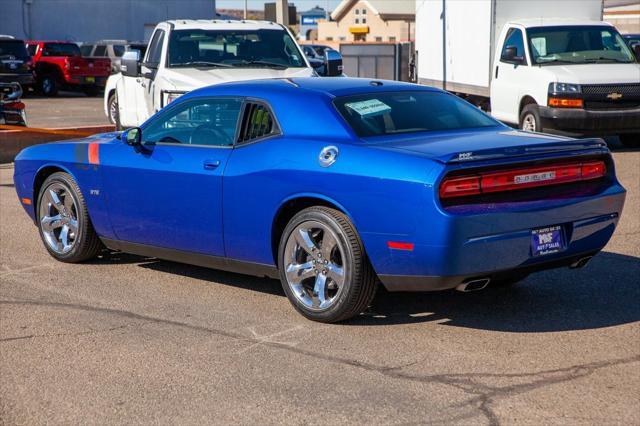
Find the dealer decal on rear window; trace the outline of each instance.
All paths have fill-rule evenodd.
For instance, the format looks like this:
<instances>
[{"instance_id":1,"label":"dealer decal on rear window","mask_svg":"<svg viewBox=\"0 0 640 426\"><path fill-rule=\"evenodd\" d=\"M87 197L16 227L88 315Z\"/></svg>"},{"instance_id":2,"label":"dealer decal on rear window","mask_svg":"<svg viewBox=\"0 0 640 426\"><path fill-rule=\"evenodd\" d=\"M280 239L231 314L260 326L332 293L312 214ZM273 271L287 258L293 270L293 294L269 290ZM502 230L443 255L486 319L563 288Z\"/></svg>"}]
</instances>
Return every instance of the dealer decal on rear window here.
<instances>
[{"instance_id":1,"label":"dealer decal on rear window","mask_svg":"<svg viewBox=\"0 0 640 426\"><path fill-rule=\"evenodd\" d=\"M381 115L387 112L391 111L391 107L377 99L370 99L370 100L348 103L344 106L354 111L358 114L363 117L368 117L372 116Z\"/></svg>"}]
</instances>

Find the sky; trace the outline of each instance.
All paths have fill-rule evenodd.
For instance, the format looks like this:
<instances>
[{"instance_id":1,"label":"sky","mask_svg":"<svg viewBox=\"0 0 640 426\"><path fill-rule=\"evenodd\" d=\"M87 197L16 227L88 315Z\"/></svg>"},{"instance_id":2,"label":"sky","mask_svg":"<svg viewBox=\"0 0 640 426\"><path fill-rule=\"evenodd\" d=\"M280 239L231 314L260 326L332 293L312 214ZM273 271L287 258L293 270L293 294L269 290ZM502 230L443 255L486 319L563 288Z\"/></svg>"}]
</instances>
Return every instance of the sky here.
<instances>
[{"instance_id":1,"label":"sky","mask_svg":"<svg viewBox=\"0 0 640 426\"><path fill-rule=\"evenodd\" d=\"M330 11L334 10L336 6L340 3L340 0L289 0L289 2L294 4L299 12L311 9L312 8L317 5L326 9L328 7ZM244 0L216 0L216 8L225 9L244 9ZM260 0L248 0L248 8L255 10L264 10L264 3L270 1Z\"/></svg>"}]
</instances>

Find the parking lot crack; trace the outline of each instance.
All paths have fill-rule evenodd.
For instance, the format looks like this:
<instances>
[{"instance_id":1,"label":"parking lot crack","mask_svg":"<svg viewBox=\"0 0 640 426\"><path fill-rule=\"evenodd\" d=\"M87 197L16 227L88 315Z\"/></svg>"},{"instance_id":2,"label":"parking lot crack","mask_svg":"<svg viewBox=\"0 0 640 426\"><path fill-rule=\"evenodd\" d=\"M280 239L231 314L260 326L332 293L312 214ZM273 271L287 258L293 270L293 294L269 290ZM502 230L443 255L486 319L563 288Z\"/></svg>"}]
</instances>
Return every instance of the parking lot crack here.
<instances>
[{"instance_id":1,"label":"parking lot crack","mask_svg":"<svg viewBox=\"0 0 640 426\"><path fill-rule=\"evenodd\" d=\"M424 375L409 373L405 369L420 362L416 361L403 365L389 367L323 353L271 340L273 336L260 336L255 333L253 337L218 329L139 314L123 310L69 303L23 300L0 300L0 305L27 305L101 313L141 321L189 329L252 343L250 347L264 346L283 350L324 361L348 366L383 375L392 379L416 382L426 384L439 384L454 387L473 397L455 405L455 407L472 406L476 408L476 414L466 414L441 420L445 423L449 423L481 415L492 425L500 425L499 419L492 406L498 399L532 391L536 389L585 377L601 369L618 365L640 362L640 354L630 357L599 361L555 369L534 372L512 373L477 373L431 374ZM41 336L24 336L9 338L5 340L27 339ZM504 385L486 383L499 380L512 382ZM275 334L286 333L294 329Z\"/></svg>"},{"instance_id":2,"label":"parking lot crack","mask_svg":"<svg viewBox=\"0 0 640 426\"><path fill-rule=\"evenodd\" d=\"M41 334L37 334L4 338L0 338L0 343L19 340L43 338L70 337L92 335L104 333L108 333L114 331L130 327L130 325L121 325L123 326L111 327L112 328L93 330L93 329L85 331L73 333L63 333Z\"/></svg>"}]
</instances>

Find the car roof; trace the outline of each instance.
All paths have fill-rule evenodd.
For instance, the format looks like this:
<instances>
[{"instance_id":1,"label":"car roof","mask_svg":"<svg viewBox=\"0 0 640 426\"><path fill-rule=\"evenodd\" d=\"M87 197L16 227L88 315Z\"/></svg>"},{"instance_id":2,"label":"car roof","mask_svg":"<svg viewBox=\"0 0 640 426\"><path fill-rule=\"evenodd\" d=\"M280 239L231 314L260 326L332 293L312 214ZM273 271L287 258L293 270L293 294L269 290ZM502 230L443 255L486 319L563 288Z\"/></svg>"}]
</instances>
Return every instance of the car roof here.
<instances>
[{"instance_id":1,"label":"car roof","mask_svg":"<svg viewBox=\"0 0 640 426\"><path fill-rule=\"evenodd\" d=\"M173 26L173 30L190 29L215 30L257 30L262 29L283 30L282 26L276 23L269 21L241 20L226 20L221 19L207 20L197 20L182 19L178 20L170 20L166 22Z\"/></svg>"},{"instance_id":2,"label":"car roof","mask_svg":"<svg viewBox=\"0 0 640 426\"><path fill-rule=\"evenodd\" d=\"M230 82L210 86L194 91L194 95L205 96L217 95L221 92L229 93L233 92L238 94L247 93L247 96L267 96L272 95L277 96L288 91L294 92L296 96L302 96L313 93L333 97L353 95L381 91L405 91L409 90L436 91L440 90L431 87L389 80L358 78L328 77L302 77L295 78L266 79Z\"/></svg>"},{"instance_id":3,"label":"car roof","mask_svg":"<svg viewBox=\"0 0 640 426\"><path fill-rule=\"evenodd\" d=\"M612 25L606 22L589 20L574 20L562 18L533 18L529 19L523 19L511 21L507 24L520 25L526 28L539 27L568 26L604 26L613 27Z\"/></svg>"}]
</instances>

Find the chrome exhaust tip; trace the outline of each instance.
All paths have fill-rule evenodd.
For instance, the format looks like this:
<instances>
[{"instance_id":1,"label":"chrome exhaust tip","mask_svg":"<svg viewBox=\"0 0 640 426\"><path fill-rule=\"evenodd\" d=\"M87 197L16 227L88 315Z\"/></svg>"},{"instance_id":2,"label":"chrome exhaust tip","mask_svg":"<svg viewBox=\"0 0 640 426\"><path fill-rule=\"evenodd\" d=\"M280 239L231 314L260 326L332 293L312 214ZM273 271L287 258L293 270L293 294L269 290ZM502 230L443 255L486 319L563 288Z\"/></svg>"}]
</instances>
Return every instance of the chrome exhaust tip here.
<instances>
[{"instance_id":1,"label":"chrome exhaust tip","mask_svg":"<svg viewBox=\"0 0 640 426\"><path fill-rule=\"evenodd\" d=\"M586 266L593 257L594 256L587 256L581 258L569 266L571 269L582 268Z\"/></svg>"},{"instance_id":2,"label":"chrome exhaust tip","mask_svg":"<svg viewBox=\"0 0 640 426\"><path fill-rule=\"evenodd\" d=\"M490 278L484 278L480 279L475 279L458 285L456 288L457 291L465 292L478 291L486 288L490 281Z\"/></svg>"}]
</instances>

